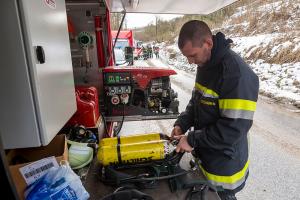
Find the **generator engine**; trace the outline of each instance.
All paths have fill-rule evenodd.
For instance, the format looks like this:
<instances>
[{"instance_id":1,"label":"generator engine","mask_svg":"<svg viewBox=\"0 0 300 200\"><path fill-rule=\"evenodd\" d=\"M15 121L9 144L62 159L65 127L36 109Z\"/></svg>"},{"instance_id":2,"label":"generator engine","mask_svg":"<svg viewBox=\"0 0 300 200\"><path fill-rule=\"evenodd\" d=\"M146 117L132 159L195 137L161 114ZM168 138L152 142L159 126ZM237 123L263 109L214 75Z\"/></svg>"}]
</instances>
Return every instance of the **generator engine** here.
<instances>
[{"instance_id":1,"label":"generator engine","mask_svg":"<svg viewBox=\"0 0 300 200\"><path fill-rule=\"evenodd\" d=\"M167 114L171 108L171 112L173 112L172 109L173 109L172 104L171 104L173 100L177 98L177 93L172 89L171 88L170 81L169 77L162 77L151 80L151 82L149 87L148 96L148 102L147 102L149 110L154 111L152 112Z\"/></svg>"},{"instance_id":2,"label":"generator engine","mask_svg":"<svg viewBox=\"0 0 300 200\"><path fill-rule=\"evenodd\" d=\"M179 103L177 99L177 94L171 87L169 75L176 74L173 70L161 68L146 68L130 66L128 67L109 67L104 69L104 79L105 101L105 116L138 116L142 118L146 116L148 120L151 116L155 119L162 118L176 118L178 114L178 109Z\"/></svg>"}]
</instances>

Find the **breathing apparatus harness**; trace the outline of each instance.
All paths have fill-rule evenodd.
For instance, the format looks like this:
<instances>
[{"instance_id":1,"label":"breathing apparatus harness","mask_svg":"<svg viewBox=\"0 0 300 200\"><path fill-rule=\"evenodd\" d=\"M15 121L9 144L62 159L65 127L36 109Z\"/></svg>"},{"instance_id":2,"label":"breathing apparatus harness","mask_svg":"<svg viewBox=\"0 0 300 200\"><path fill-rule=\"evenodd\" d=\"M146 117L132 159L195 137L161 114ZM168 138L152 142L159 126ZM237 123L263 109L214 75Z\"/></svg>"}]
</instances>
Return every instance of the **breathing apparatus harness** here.
<instances>
[{"instance_id":1,"label":"breathing apparatus harness","mask_svg":"<svg viewBox=\"0 0 300 200\"><path fill-rule=\"evenodd\" d=\"M223 189L212 185L208 182L204 180L187 180L183 177L189 173L195 170L195 167L189 170L185 170L180 167L179 163L184 153L177 153L175 150L167 155L165 159L159 160L154 160L150 162L130 164L123 164L103 166L101 172L100 179L104 184L120 187L115 192L103 198L103 200L109 200L111 199L118 200L118 195L122 200L137 199L146 199L152 200L152 197L136 189L143 189L156 188L159 180L168 180L170 190L173 192L184 189L190 189L186 197L187 200L198 199L205 199L205 193L209 190L214 191L212 192L222 191ZM125 172L132 170L140 171L140 173L134 174ZM177 145L179 141L172 141L172 145Z\"/></svg>"},{"instance_id":2,"label":"breathing apparatus harness","mask_svg":"<svg viewBox=\"0 0 300 200\"><path fill-rule=\"evenodd\" d=\"M142 189L147 188L154 188L156 185L158 180L169 179L170 182L174 178L187 174L189 171L184 170L179 167L179 162L184 153L178 153L174 152L163 160L149 162L145 163L122 165L110 165L102 168L102 175L101 177L103 182L107 184L112 185L118 186L126 184L126 185L130 184ZM141 173L133 175L122 171L131 170L135 169L137 171L142 171ZM171 190L176 189L173 187L171 187Z\"/></svg>"}]
</instances>

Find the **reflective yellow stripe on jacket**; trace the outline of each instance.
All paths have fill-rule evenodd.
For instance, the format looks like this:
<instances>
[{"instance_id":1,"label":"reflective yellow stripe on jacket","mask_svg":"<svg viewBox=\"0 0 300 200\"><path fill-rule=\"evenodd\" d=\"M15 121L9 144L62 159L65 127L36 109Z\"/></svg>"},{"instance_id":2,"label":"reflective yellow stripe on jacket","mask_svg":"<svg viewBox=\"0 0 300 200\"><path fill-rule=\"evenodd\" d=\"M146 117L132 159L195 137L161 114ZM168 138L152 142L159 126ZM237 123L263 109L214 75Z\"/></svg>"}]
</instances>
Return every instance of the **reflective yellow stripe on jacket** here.
<instances>
[{"instance_id":1,"label":"reflective yellow stripe on jacket","mask_svg":"<svg viewBox=\"0 0 300 200\"><path fill-rule=\"evenodd\" d=\"M227 117L230 118L239 118L252 120L254 115L254 111L256 110L256 102L254 101L242 99L219 99L219 107L221 116Z\"/></svg>"},{"instance_id":2,"label":"reflective yellow stripe on jacket","mask_svg":"<svg viewBox=\"0 0 300 200\"><path fill-rule=\"evenodd\" d=\"M216 92L210 89L209 89L206 87L196 82L195 85L195 89L196 89L201 92L204 97L218 98L219 96Z\"/></svg>"},{"instance_id":3,"label":"reflective yellow stripe on jacket","mask_svg":"<svg viewBox=\"0 0 300 200\"><path fill-rule=\"evenodd\" d=\"M221 176L212 174L208 172L199 164L199 166L202 172L206 177L210 183L216 186L221 186L225 189L227 189L231 190L235 189L244 183L245 180L248 172L249 162L249 160L248 160L242 170L230 176Z\"/></svg>"}]
</instances>

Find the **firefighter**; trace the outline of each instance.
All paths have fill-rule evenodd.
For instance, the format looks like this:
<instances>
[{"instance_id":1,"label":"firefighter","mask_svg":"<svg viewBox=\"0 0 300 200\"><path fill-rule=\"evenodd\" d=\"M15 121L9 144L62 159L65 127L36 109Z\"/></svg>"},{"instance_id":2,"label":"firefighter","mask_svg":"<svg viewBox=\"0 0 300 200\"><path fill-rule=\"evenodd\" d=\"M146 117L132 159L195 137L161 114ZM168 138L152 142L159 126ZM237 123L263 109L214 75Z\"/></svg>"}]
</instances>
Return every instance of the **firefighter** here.
<instances>
[{"instance_id":1,"label":"firefighter","mask_svg":"<svg viewBox=\"0 0 300 200\"><path fill-rule=\"evenodd\" d=\"M172 138L180 140L175 151L180 152L191 152L200 160L199 167L206 179L214 185L223 187L224 191L218 193L222 200L236 200L235 193L241 190L244 186L249 173L248 144L247 134L252 125L254 112L256 108L256 102L258 97L259 81L257 76L238 54L237 54L230 49L230 44L232 40L226 39L223 33L219 32L213 36L210 29L203 21L192 20L183 25L179 34L178 45L183 55L187 57L189 64L194 63L198 65L194 90L185 111L181 113L175 123L171 134ZM192 127L194 127L193 131L189 131L187 135L183 134Z\"/></svg>"},{"instance_id":2,"label":"firefighter","mask_svg":"<svg viewBox=\"0 0 300 200\"><path fill-rule=\"evenodd\" d=\"M148 53L147 48L143 46L142 49L144 61L145 60L149 59L148 58Z\"/></svg>"},{"instance_id":3,"label":"firefighter","mask_svg":"<svg viewBox=\"0 0 300 200\"><path fill-rule=\"evenodd\" d=\"M154 48L154 53L157 59L158 57L159 59L159 48L160 47L156 46Z\"/></svg>"},{"instance_id":4,"label":"firefighter","mask_svg":"<svg viewBox=\"0 0 300 200\"><path fill-rule=\"evenodd\" d=\"M153 58L153 52L152 47L149 43L147 46L148 59L149 58Z\"/></svg>"}]
</instances>

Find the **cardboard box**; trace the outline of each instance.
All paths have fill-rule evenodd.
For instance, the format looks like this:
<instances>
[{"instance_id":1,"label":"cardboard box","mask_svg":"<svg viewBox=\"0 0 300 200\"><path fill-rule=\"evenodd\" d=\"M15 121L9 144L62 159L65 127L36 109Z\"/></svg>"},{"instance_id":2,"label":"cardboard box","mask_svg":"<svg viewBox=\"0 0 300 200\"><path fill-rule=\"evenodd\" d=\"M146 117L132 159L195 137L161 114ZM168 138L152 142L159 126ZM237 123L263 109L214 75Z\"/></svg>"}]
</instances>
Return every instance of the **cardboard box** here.
<instances>
[{"instance_id":1,"label":"cardboard box","mask_svg":"<svg viewBox=\"0 0 300 200\"><path fill-rule=\"evenodd\" d=\"M25 181L19 170L19 168L46 157L54 156L59 164L61 160L68 160L68 152L66 139L66 135L58 135L46 146L39 147L33 148L27 148L10 150L7 154L7 158L9 165L9 169L18 194L20 199L24 199L24 192L27 186Z\"/></svg>"}]
</instances>

